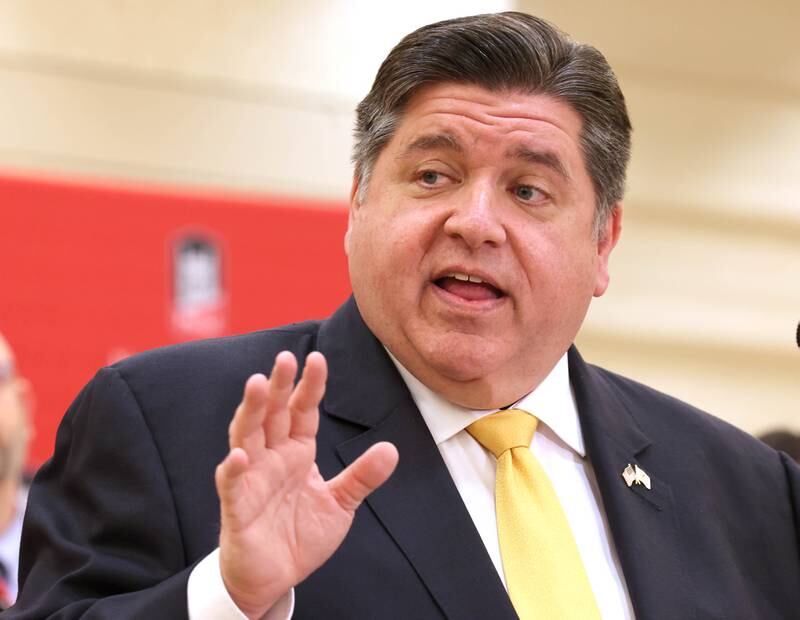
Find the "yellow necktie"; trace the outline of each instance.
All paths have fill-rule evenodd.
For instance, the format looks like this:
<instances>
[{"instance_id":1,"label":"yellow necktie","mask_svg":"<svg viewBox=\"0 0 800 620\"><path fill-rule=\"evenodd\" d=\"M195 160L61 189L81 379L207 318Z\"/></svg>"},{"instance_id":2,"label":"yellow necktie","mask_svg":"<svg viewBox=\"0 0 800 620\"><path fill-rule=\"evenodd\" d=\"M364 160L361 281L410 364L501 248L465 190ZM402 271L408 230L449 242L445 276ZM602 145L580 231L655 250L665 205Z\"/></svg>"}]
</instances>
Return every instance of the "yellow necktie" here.
<instances>
[{"instance_id":1,"label":"yellow necktie","mask_svg":"<svg viewBox=\"0 0 800 620\"><path fill-rule=\"evenodd\" d=\"M533 415L519 409L510 409L487 416L470 425L466 430L497 458L497 469L495 495L499 543L509 595L520 620L586 620L599 619L600 615L571 530L551 483L541 465L533 456L530 446L538 421Z\"/></svg>"}]
</instances>

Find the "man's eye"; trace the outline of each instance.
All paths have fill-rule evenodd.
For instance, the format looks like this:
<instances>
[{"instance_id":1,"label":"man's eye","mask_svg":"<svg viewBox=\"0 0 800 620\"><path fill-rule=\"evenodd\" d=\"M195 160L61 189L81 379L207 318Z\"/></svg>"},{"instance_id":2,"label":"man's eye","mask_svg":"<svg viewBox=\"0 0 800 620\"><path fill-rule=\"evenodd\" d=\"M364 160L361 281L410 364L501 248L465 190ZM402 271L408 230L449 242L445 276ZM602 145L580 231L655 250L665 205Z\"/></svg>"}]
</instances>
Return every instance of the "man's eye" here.
<instances>
[{"instance_id":1,"label":"man's eye","mask_svg":"<svg viewBox=\"0 0 800 620\"><path fill-rule=\"evenodd\" d=\"M436 185L442 175L435 171L429 170L420 172L419 179L424 185L428 185L432 186Z\"/></svg>"},{"instance_id":2,"label":"man's eye","mask_svg":"<svg viewBox=\"0 0 800 620\"><path fill-rule=\"evenodd\" d=\"M516 197L527 202L531 202L545 198L545 194L535 187L528 185L520 185L515 188L514 192Z\"/></svg>"}]
</instances>

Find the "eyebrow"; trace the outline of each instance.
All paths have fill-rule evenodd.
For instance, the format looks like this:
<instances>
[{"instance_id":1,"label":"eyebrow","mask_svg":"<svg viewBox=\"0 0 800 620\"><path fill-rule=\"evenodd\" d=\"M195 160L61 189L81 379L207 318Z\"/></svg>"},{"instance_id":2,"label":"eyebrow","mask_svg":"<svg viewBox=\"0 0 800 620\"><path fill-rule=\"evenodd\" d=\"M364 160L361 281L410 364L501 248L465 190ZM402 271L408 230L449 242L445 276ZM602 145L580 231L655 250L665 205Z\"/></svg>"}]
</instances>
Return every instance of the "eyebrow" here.
<instances>
[{"instance_id":1,"label":"eyebrow","mask_svg":"<svg viewBox=\"0 0 800 620\"><path fill-rule=\"evenodd\" d=\"M521 146L508 152L506 156L525 161L531 163L544 165L560 175L560 176L569 181L570 177L561 159L554 153L550 151L544 151L534 150L524 146Z\"/></svg>"},{"instance_id":2,"label":"eyebrow","mask_svg":"<svg viewBox=\"0 0 800 620\"><path fill-rule=\"evenodd\" d=\"M461 144L456 137L448 133L439 133L435 134L427 134L420 136L414 140L405 148L400 156L401 158L406 157L416 152L443 149L459 153L463 153L465 149Z\"/></svg>"}]
</instances>

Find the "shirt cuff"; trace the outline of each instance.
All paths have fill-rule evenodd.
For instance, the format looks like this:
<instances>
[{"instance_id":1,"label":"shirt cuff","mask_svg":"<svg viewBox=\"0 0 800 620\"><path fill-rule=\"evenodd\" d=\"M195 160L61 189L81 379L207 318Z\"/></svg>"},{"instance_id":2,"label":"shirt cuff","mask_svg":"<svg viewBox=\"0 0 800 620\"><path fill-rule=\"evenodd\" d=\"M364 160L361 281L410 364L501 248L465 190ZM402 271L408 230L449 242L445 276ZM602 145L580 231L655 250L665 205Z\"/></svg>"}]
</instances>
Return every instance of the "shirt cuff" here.
<instances>
[{"instance_id":1,"label":"shirt cuff","mask_svg":"<svg viewBox=\"0 0 800 620\"><path fill-rule=\"evenodd\" d=\"M223 582L219 565L219 547L197 564L189 576L187 591L187 599L189 620L248 620L232 600ZM291 620L294 608L294 589L292 588L276 602L274 606L263 616L261 620Z\"/></svg>"}]
</instances>

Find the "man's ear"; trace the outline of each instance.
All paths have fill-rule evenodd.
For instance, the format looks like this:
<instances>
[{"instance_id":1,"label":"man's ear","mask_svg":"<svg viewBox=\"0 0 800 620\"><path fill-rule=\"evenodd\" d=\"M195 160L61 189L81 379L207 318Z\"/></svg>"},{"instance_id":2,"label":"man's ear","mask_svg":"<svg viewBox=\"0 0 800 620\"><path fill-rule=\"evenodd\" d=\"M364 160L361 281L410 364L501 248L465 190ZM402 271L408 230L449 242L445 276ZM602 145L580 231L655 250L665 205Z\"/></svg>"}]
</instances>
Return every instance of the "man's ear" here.
<instances>
[{"instance_id":1,"label":"man's ear","mask_svg":"<svg viewBox=\"0 0 800 620\"><path fill-rule=\"evenodd\" d=\"M360 207L359 201L360 175L357 169L354 173L351 187L348 214L348 226L344 238L344 246L345 254L349 256L350 240L355 214L355 213Z\"/></svg>"},{"instance_id":2,"label":"man's ear","mask_svg":"<svg viewBox=\"0 0 800 620\"><path fill-rule=\"evenodd\" d=\"M621 235L622 227L623 206L621 202L616 202L607 218L602 230L599 231L597 242L597 255L596 278L594 293L595 298L603 295L607 289L610 280L609 269L609 261L612 250L614 249Z\"/></svg>"}]
</instances>

